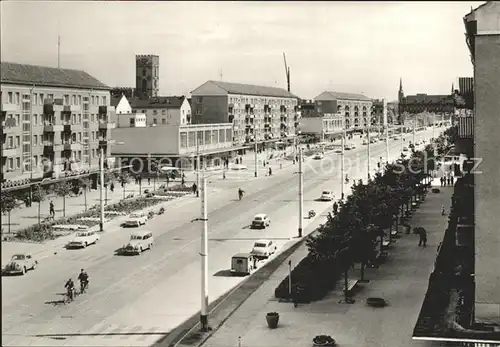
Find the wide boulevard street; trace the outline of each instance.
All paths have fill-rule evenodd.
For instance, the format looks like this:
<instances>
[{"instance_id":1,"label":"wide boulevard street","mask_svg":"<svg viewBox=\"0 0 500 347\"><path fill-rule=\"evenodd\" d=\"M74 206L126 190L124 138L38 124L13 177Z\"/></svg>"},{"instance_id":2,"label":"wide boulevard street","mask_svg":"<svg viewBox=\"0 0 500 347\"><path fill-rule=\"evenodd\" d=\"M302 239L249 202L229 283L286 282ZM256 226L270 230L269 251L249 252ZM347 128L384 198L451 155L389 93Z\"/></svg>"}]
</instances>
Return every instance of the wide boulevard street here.
<instances>
[{"instance_id":1,"label":"wide boulevard street","mask_svg":"<svg viewBox=\"0 0 500 347\"><path fill-rule=\"evenodd\" d=\"M192 219L200 217L198 202L183 205L151 220L144 226L135 229L111 228L103 234L99 243L80 250L60 250L57 254L42 260L36 270L28 272L25 276L2 277L2 337L4 346L145 346L150 345L194 314L200 309L200 239L201 223ZM298 164L283 169L271 176L250 179L246 182L211 180L208 190L209 232L209 286L210 302L216 299L236 286L244 278L229 276L231 257L238 252L249 252L256 239L270 239L275 241L280 249L298 234ZM317 213L316 218L324 220L324 213L331 210L332 203L315 201L323 190L331 190L340 198L340 153L328 152L323 160L306 159L304 166L304 213L313 208ZM155 238L155 247L139 256L116 256L114 251L127 242L131 231L152 230ZM354 150L346 151L345 159L347 172L351 178L367 178L367 145L358 145ZM69 305L62 304L65 281L71 277L75 280L82 267L90 274L90 288ZM271 226L264 230L253 230L248 227L256 213L267 213L271 220ZM376 171L378 158L385 157L385 142L371 144L372 170ZM401 141L389 139L391 160L400 155ZM430 139L433 131L427 130L416 134L416 140ZM237 190L240 186L246 192L242 201L237 200ZM412 134L407 134L405 145L412 140ZM305 218L304 228L312 221ZM345 192L348 193L350 185L345 185Z\"/></svg>"}]
</instances>

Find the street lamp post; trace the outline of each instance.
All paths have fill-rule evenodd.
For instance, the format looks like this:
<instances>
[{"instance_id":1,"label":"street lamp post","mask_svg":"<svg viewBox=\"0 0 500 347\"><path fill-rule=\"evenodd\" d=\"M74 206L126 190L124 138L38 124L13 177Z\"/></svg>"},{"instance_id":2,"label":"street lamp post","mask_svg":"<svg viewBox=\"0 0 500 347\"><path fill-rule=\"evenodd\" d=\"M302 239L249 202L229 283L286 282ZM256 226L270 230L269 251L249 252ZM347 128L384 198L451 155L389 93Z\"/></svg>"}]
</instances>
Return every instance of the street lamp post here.
<instances>
[{"instance_id":1,"label":"street lamp post","mask_svg":"<svg viewBox=\"0 0 500 347\"><path fill-rule=\"evenodd\" d=\"M341 143L341 176L340 180L341 184L341 198L343 201L344 195L344 154L345 156L344 150L346 138L346 133L345 114L344 116L343 135L342 134Z\"/></svg>"},{"instance_id":2,"label":"street lamp post","mask_svg":"<svg viewBox=\"0 0 500 347\"><path fill-rule=\"evenodd\" d=\"M203 175L201 189L201 219L202 221L201 250L200 254L201 258L201 313L200 317L201 331L206 332L209 330L208 321L208 255L208 224L207 201L207 191L206 186L207 182L203 170Z\"/></svg>"},{"instance_id":3,"label":"street lamp post","mask_svg":"<svg viewBox=\"0 0 500 347\"><path fill-rule=\"evenodd\" d=\"M256 122L255 118L252 118L253 124L253 128L254 146L254 158L255 162L254 169L254 176L257 177L258 177L258 164L257 145L257 141L256 126Z\"/></svg>"},{"instance_id":4,"label":"street lamp post","mask_svg":"<svg viewBox=\"0 0 500 347\"><path fill-rule=\"evenodd\" d=\"M416 127L417 115L415 115L413 122L413 136L412 140L414 146L415 144L415 137Z\"/></svg>"},{"instance_id":5,"label":"street lamp post","mask_svg":"<svg viewBox=\"0 0 500 347\"><path fill-rule=\"evenodd\" d=\"M303 202L304 204L303 197L303 171L302 148L299 148L299 201L299 222L298 233L298 237L302 237L303 225Z\"/></svg>"},{"instance_id":6,"label":"street lamp post","mask_svg":"<svg viewBox=\"0 0 500 347\"><path fill-rule=\"evenodd\" d=\"M196 196L199 197L200 181L199 173L200 169L200 158L199 147L198 134L198 130L196 133L196 186L197 184Z\"/></svg>"},{"instance_id":7,"label":"street lamp post","mask_svg":"<svg viewBox=\"0 0 500 347\"><path fill-rule=\"evenodd\" d=\"M100 150L99 160L99 164L100 186L100 218L99 229L102 233L103 230L104 218L104 195L103 197L104 189L104 154L102 146L99 150Z\"/></svg>"},{"instance_id":8,"label":"street lamp post","mask_svg":"<svg viewBox=\"0 0 500 347\"><path fill-rule=\"evenodd\" d=\"M370 180L370 161L371 157L370 138L370 126L368 127L367 136L367 174L367 180Z\"/></svg>"}]
</instances>

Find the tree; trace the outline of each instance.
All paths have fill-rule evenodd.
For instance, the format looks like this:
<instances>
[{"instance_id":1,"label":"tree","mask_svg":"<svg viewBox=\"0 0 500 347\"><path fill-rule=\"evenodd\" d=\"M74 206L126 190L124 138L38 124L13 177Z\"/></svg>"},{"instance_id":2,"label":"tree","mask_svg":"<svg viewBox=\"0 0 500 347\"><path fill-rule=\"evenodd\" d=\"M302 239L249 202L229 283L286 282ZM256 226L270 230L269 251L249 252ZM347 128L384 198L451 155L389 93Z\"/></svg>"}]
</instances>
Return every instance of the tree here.
<instances>
[{"instance_id":1,"label":"tree","mask_svg":"<svg viewBox=\"0 0 500 347\"><path fill-rule=\"evenodd\" d=\"M79 185L83 190L84 197L85 211L87 211L87 191L88 189L91 185L92 184L90 179L88 177L84 177L80 179L79 180Z\"/></svg>"},{"instance_id":2,"label":"tree","mask_svg":"<svg viewBox=\"0 0 500 347\"><path fill-rule=\"evenodd\" d=\"M104 181L105 197L105 205L107 205L108 195L108 185L109 185L116 180L116 173L113 171L105 171L104 174ZM100 176L99 175L98 183L101 184L100 180Z\"/></svg>"},{"instance_id":3,"label":"tree","mask_svg":"<svg viewBox=\"0 0 500 347\"><path fill-rule=\"evenodd\" d=\"M63 198L63 217L65 217L65 209L66 207L65 202L66 196L68 196L71 192L73 188L72 184L68 181L61 181L55 185L54 190L54 191L58 197L59 196Z\"/></svg>"},{"instance_id":4,"label":"tree","mask_svg":"<svg viewBox=\"0 0 500 347\"><path fill-rule=\"evenodd\" d=\"M125 200L125 193L126 195L125 187L130 181L131 178L128 172L127 171L123 171L118 177L118 180L121 185L123 192L123 197Z\"/></svg>"},{"instance_id":5,"label":"tree","mask_svg":"<svg viewBox=\"0 0 500 347\"><path fill-rule=\"evenodd\" d=\"M11 194L7 192L6 193L2 192L1 195L1 210L2 214L3 214L7 213L8 217L8 232L10 235L11 229L11 210L13 210L16 206L16 201L15 197Z\"/></svg>"},{"instance_id":6,"label":"tree","mask_svg":"<svg viewBox=\"0 0 500 347\"><path fill-rule=\"evenodd\" d=\"M41 202L45 199L46 195L47 195L45 190L39 185L35 186L37 187L34 187L32 195L32 201L38 203L38 224L40 224L40 216Z\"/></svg>"}]
</instances>

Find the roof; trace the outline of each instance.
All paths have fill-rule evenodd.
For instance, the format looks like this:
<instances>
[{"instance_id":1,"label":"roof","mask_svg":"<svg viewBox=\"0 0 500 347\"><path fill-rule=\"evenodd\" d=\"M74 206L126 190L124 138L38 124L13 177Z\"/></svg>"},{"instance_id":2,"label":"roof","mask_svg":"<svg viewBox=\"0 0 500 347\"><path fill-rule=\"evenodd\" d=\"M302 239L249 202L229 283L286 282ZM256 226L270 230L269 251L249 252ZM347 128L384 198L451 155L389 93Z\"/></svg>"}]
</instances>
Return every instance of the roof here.
<instances>
[{"instance_id":1,"label":"roof","mask_svg":"<svg viewBox=\"0 0 500 347\"><path fill-rule=\"evenodd\" d=\"M493 2L494 1L486 1L486 2L478 6L477 8L473 9L471 5L471 11L464 16L466 17L475 12L479 9L480 9L486 5Z\"/></svg>"},{"instance_id":2,"label":"roof","mask_svg":"<svg viewBox=\"0 0 500 347\"><path fill-rule=\"evenodd\" d=\"M180 108L186 96L168 96L166 97L155 97L147 99L133 98L128 99L129 102L132 108L136 109L147 108L161 108L159 109L168 108Z\"/></svg>"},{"instance_id":3,"label":"roof","mask_svg":"<svg viewBox=\"0 0 500 347\"><path fill-rule=\"evenodd\" d=\"M234 257L231 258L247 258L252 257L252 254L248 253L238 253L232 256Z\"/></svg>"},{"instance_id":4,"label":"roof","mask_svg":"<svg viewBox=\"0 0 500 347\"><path fill-rule=\"evenodd\" d=\"M433 104L450 102L453 103L453 97L450 95L432 95L422 94L418 94L416 95L409 95L405 97L406 104L407 103L418 103Z\"/></svg>"},{"instance_id":5,"label":"roof","mask_svg":"<svg viewBox=\"0 0 500 347\"><path fill-rule=\"evenodd\" d=\"M352 93L348 93L329 91L325 91L316 97L315 100L321 100L317 98L319 98L323 96L325 94L330 97L339 100L346 100L365 101L372 101L371 99L366 96L361 94Z\"/></svg>"},{"instance_id":6,"label":"roof","mask_svg":"<svg viewBox=\"0 0 500 347\"><path fill-rule=\"evenodd\" d=\"M277 97L281 97L298 98L298 97L284 89L280 88L264 86L246 84L217 81L210 80L205 83L206 84L210 83L224 90L229 94L234 94L251 95L258 96Z\"/></svg>"},{"instance_id":7,"label":"roof","mask_svg":"<svg viewBox=\"0 0 500 347\"><path fill-rule=\"evenodd\" d=\"M110 105L114 107L117 107L123 96L124 95L122 95L118 97L112 96L110 100Z\"/></svg>"},{"instance_id":8,"label":"roof","mask_svg":"<svg viewBox=\"0 0 500 347\"><path fill-rule=\"evenodd\" d=\"M86 72L81 70L65 69L42 66L5 62L1 62L1 84L16 84L55 87L67 87L85 89L89 89L110 90L111 88L98 80Z\"/></svg>"}]
</instances>

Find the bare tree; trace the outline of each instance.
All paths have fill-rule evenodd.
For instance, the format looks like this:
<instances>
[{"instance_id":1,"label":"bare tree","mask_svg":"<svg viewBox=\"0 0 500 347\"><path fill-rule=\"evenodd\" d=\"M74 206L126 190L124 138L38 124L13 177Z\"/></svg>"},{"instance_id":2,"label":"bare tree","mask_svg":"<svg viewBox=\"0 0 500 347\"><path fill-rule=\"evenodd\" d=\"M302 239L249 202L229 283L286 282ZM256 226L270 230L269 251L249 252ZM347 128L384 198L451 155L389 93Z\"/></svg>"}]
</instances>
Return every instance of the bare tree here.
<instances>
[{"instance_id":1,"label":"bare tree","mask_svg":"<svg viewBox=\"0 0 500 347\"><path fill-rule=\"evenodd\" d=\"M10 235L11 229L11 210L13 210L16 206L16 201L15 197L11 194L7 192L6 193L2 192L1 195L1 211L3 214L7 213L8 217L8 232Z\"/></svg>"},{"instance_id":2,"label":"bare tree","mask_svg":"<svg viewBox=\"0 0 500 347\"><path fill-rule=\"evenodd\" d=\"M40 224L40 215L41 203L45 198L47 194L45 190L39 185L38 184L35 188L34 186L32 197L32 201L38 203L38 224Z\"/></svg>"},{"instance_id":3,"label":"bare tree","mask_svg":"<svg viewBox=\"0 0 500 347\"><path fill-rule=\"evenodd\" d=\"M73 188L71 183L67 181L62 181L55 185L54 191L57 195L62 197L63 199L63 217L65 217L65 209L66 207L65 202L66 196L67 196L71 193L72 189Z\"/></svg>"}]
</instances>

